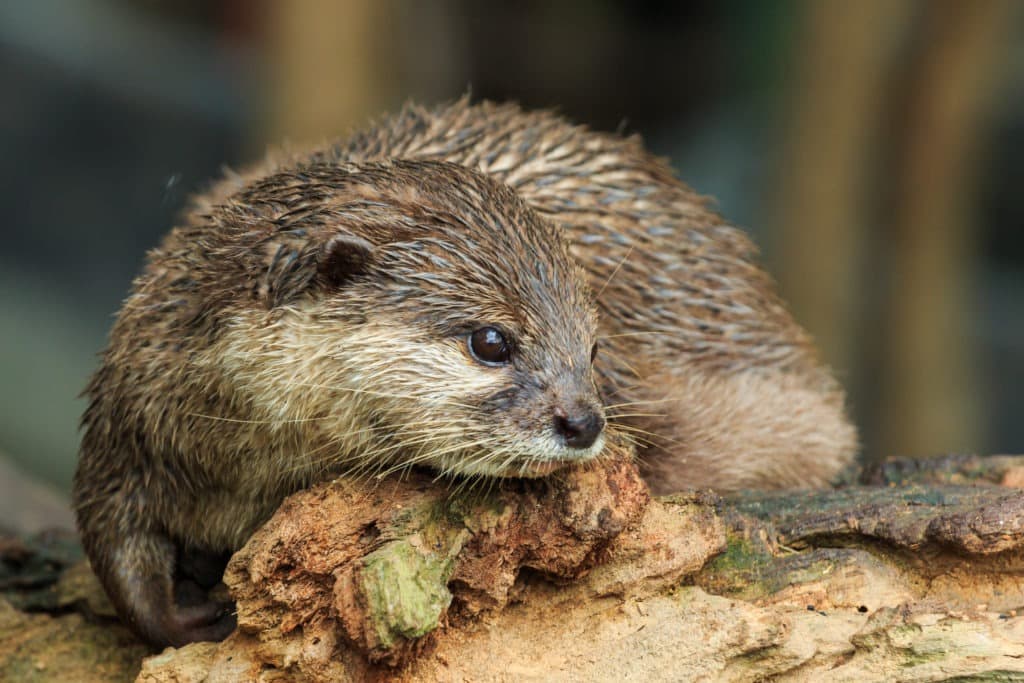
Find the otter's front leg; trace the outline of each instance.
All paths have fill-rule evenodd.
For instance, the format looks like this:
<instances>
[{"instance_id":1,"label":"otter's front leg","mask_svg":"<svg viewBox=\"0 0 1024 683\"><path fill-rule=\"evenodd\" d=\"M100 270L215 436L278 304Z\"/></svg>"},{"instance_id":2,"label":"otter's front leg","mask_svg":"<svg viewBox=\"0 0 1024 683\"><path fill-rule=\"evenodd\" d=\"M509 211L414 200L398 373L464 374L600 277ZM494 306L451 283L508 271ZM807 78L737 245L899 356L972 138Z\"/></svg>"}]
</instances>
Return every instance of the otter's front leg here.
<instances>
[{"instance_id":1,"label":"otter's front leg","mask_svg":"<svg viewBox=\"0 0 1024 683\"><path fill-rule=\"evenodd\" d=\"M166 530L166 519L170 511L189 506L179 490L167 489L168 472L152 471L165 460L147 453L136 440L125 438L125 430L106 419L125 409L101 405L86 413L82 451L74 481L73 501L82 542L94 570L122 619L143 639L159 647L205 640L221 640L234 629L235 620L231 603L211 600L206 589L220 580L227 556L216 559L220 566L204 561L209 554L181 552L180 545Z\"/></svg>"},{"instance_id":2,"label":"otter's front leg","mask_svg":"<svg viewBox=\"0 0 1024 683\"><path fill-rule=\"evenodd\" d=\"M137 531L119 536L112 548L106 548L107 560L96 570L120 614L142 638L156 646L178 646L197 641L222 640L235 628L235 619L231 603L212 601L201 592L202 598L196 600L195 579L181 573L178 550L173 542L163 534ZM191 604L180 604L175 598L185 592L177 590L183 582L193 587Z\"/></svg>"}]
</instances>

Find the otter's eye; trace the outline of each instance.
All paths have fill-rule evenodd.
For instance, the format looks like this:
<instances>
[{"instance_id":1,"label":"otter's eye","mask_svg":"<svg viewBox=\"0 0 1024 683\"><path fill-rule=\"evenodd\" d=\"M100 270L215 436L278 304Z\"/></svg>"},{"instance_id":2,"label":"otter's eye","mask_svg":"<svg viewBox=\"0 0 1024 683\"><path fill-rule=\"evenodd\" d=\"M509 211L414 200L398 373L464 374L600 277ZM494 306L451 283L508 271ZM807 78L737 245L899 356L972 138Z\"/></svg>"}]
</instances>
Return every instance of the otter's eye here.
<instances>
[{"instance_id":1,"label":"otter's eye","mask_svg":"<svg viewBox=\"0 0 1024 683\"><path fill-rule=\"evenodd\" d=\"M469 347L473 356L482 363L490 365L500 365L508 362L511 354L511 349L504 335L497 329L493 327L484 327L473 332L469 338Z\"/></svg>"},{"instance_id":2,"label":"otter's eye","mask_svg":"<svg viewBox=\"0 0 1024 683\"><path fill-rule=\"evenodd\" d=\"M590 357L591 364L594 362L598 353L598 344L599 343L595 342L592 347Z\"/></svg>"}]
</instances>

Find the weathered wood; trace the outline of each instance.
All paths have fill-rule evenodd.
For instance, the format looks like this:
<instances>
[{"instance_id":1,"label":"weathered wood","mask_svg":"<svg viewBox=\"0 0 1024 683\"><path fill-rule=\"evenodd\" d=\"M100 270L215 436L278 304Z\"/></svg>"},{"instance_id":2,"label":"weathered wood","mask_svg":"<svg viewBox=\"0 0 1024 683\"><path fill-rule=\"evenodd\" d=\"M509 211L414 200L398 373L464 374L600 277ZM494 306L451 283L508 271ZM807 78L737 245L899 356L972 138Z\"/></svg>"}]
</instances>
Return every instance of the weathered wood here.
<instances>
[{"instance_id":1,"label":"weathered wood","mask_svg":"<svg viewBox=\"0 0 1024 683\"><path fill-rule=\"evenodd\" d=\"M862 483L875 486L905 486L910 484L931 485L958 484L988 484L1024 488L1024 461L1021 456L1003 455L982 456L970 454L958 454L919 459L911 458L893 458L868 468L861 476Z\"/></svg>"},{"instance_id":2,"label":"weathered wood","mask_svg":"<svg viewBox=\"0 0 1024 683\"><path fill-rule=\"evenodd\" d=\"M82 560L83 554L74 535L68 532L45 532L26 539L0 536L0 681L31 683L46 681L130 681L140 670L142 659L150 652L122 625L117 623L115 614L93 574Z\"/></svg>"},{"instance_id":3,"label":"weathered wood","mask_svg":"<svg viewBox=\"0 0 1024 683\"><path fill-rule=\"evenodd\" d=\"M961 456L930 461L927 467L891 462L866 475L881 486L854 486L834 491L745 492L724 499L698 491L650 501L632 465L623 459L533 482L506 482L486 491L455 491L425 475L376 484L340 480L294 495L232 560L226 577L239 610L239 629L223 643L198 643L144 660L138 681L405 680L821 680L946 680L960 676L1009 681L1024 674L1024 491L993 484L1024 465L1024 457L984 459ZM38 578L21 580L34 615L0 603L0 680L127 680L136 673L144 650L114 620L85 565L65 566L73 557L44 561L45 549L11 542L0 544L8 579L24 570ZM901 480L977 482L896 485ZM67 673L93 671L83 679Z\"/></svg>"}]
</instances>

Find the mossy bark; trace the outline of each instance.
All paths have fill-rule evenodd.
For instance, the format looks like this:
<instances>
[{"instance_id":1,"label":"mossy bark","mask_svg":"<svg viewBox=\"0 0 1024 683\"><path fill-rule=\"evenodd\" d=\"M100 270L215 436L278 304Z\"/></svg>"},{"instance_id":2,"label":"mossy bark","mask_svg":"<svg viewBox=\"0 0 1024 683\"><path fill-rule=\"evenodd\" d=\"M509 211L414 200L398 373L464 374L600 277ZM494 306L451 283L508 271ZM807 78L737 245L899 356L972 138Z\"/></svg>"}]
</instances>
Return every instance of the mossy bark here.
<instances>
[{"instance_id":1,"label":"mossy bark","mask_svg":"<svg viewBox=\"0 0 1024 683\"><path fill-rule=\"evenodd\" d=\"M239 629L222 644L196 644L150 657L112 617L87 569L49 546L6 544L4 586L22 609L0 603L0 680L121 680L160 681L306 680L763 680L988 680L1024 680L1024 530L1024 492L1004 485L1024 463L1024 457L993 458L942 458L923 463L891 462L864 476L872 485L851 485L835 491L746 492L724 498L696 491L651 501L633 466L624 459L534 482L508 482L487 492L453 493L425 476L367 486L341 480L294 495L233 559L225 578L238 604Z\"/></svg>"}]
</instances>

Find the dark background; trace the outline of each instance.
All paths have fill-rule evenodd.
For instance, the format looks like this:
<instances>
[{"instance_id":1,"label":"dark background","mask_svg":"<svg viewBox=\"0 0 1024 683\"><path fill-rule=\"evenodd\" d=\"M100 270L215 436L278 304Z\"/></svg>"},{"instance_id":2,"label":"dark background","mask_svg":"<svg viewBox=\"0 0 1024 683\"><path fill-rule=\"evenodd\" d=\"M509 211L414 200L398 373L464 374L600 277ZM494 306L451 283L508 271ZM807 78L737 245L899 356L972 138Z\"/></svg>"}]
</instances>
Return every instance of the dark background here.
<instances>
[{"instance_id":1,"label":"dark background","mask_svg":"<svg viewBox=\"0 0 1024 683\"><path fill-rule=\"evenodd\" d=\"M80 392L145 250L170 228L189 194L202 188L223 169L257 159L268 144L329 140L410 99L437 103L471 91L474 98L514 99L530 107L550 107L599 129L637 132L697 190L715 196L726 218L752 231L796 316L810 329L851 394L851 406L864 435L864 457L1024 450L1020 387L1024 378L1024 5L1010 0L947 0L626 2L567 0L508 3L449 0L427 3L370 0L289 2L116 0L39 0L0 5L0 225L0 471L9 489L28 490L17 471L47 483L57 508L67 491L76 455Z\"/></svg>"}]
</instances>

